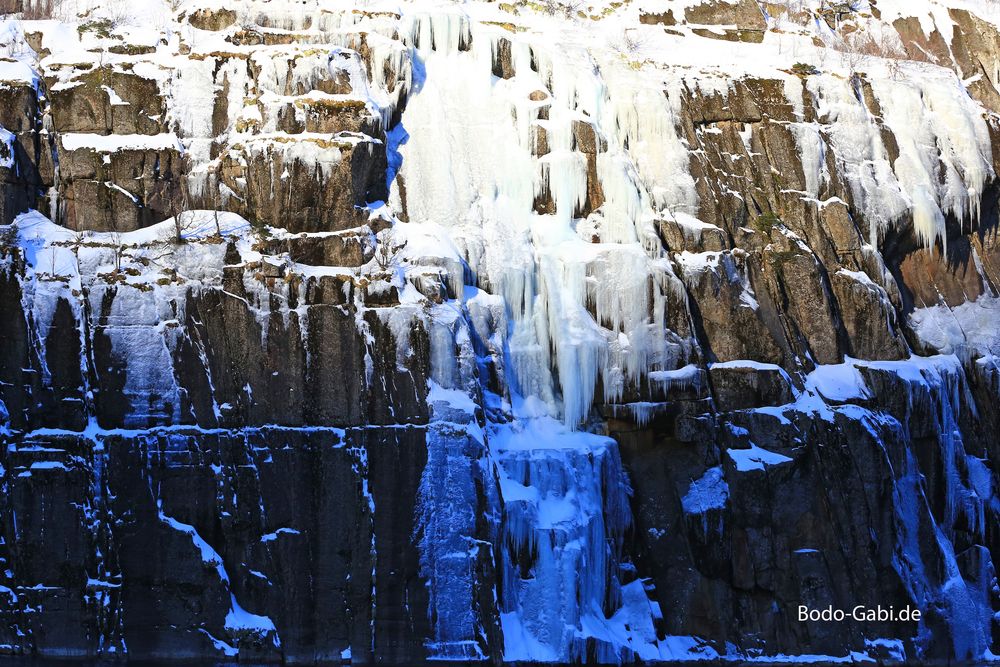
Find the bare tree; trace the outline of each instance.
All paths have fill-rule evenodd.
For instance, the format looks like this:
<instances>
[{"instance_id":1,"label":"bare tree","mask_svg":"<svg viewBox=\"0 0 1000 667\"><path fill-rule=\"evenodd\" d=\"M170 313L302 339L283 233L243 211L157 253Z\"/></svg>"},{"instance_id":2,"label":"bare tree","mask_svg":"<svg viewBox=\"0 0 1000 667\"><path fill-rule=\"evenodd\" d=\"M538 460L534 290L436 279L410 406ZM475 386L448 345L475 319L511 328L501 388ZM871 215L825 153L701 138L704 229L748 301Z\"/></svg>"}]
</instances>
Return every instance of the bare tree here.
<instances>
[{"instance_id":1,"label":"bare tree","mask_svg":"<svg viewBox=\"0 0 1000 667\"><path fill-rule=\"evenodd\" d=\"M173 217L174 231L174 243L178 245L186 243L185 234L196 228L197 224L197 220L193 211L185 209L179 212Z\"/></svg>"},{"instance_id":2,"label":"bare tree","mask_svg":"<svg viewBox=\"0 0 1000 667\"><path fill-rule=\"evenodd\" d=\"M399 265L407 243L404 241L400 243L395 243L394 236L390 231L386 231L377 246L373 259L377 267L383 272L387 272Z\"/></svg>"},{"instance_id":3,"label":"bare tree","mask_svg":"<svg viewBox=\"0 0 1000 667\"><path fill-rule=\"evenodd\" d=\"M121 235L117 230L109 232L109 237L111 244L115 269L115 273L117 274L121 272L123 256L124 254L124 247L121 240Z\"/></svg>"},{"instance_id":4,"label":"bare tree","mask_svg":"<svg viewBox=\"0 0 1000 667\"><path fill-rule=\"evenodd\" d=\"M545 14L552 16L562 16L568 19L577 19L584 6L583 0L541 0L540 7Z\"/></svg>"},{"instance_id":5,"label":"bare tree","mask_svg":"<svg viewBox=\"0 0 1000 667\"><path fill-rule=\"evenodd\" d=\"M190 208L190 193L186 177L182 176L180 180L180 203L174 199L174 214L173 218L174 232L174 242L178 245L185 243L184 233L191 229L194 223Z\"/></svg>"},{"instance_id":6,"label":"bare tree","mask_svg":"<svg viewBox=\"0 0 1000 667\"><path fill-rule=\"evenodd\" d=\"M84 232L78 230L74 234L72 249L74 255L74 259L76 264L77 274L81 274L80 255L80 249L84 242Z\"/></svg>"},{"instance_id":7,"label":"bare tree","mask_svg":"<svg viewBox=\"0 0 1000 667\"><path fill-rule=\"evenodd\" d=\"M256 17L250 6L244 5L237 11L237 23L242 30L252 30L256 25Z\"/></svg>"},{"instance_id":8,"label":"bare tree","mask_svg":"<svg viewBox=\"0 0 1000 667\"><path fill-rule=\"evenodd\" d=\"M106 14L111 23L112 30L125 25L130 25L135 23L135 17L131 8L131 3L127 0L106 0L103 6Z\"/></svg>"},{"instance_id":9,"label":"bare tree","mask_svg":"<svg viewBox=\"0 0 1000 667\"><path fill-rule=\"evenodd\" d=\"M209 178L212 184L211 191L211 200L210 202L216 233L221 239L222 236L220 217L220 198L219 185L217 181L216 175L214 170L209 170Z\"/></svg>"},{"instance_id":10,"label":"bare tree","mask_svg":"<svg viewBox=\"0 0 1000 667\"><path fill-rule=\"evenodd\" d=\"M855 32L834 44L834 49L840 53L842 63L852 74L856 74L863 63L869 59L876 59L884 65L890 78L897 79L902 75L902 63L911 58L897 33L884 28L876 31ZM927 58L919 48L914 50L915 59L922 60Z\"/></svg>"},{"instance_id":11,"label":"bare tree","mask_svg":"<svg viewBox=\"0 0 1000 667\"><path fill-rule=\"evenodd\" d=\"M859 70L866 57L857 46L855 40L851 39L840 39L834 46L835 50L839 52L841 57L841 65L847 69L853 77Z\"/></svg>"},{"instance_id":12,"label":"bare tree","mask_svg":"<svg viewBox=\"0 0 1000 667\"><path fill-rule=\"evenodd\" d=\"M57 11L58 7L61 3L54 0L25 0L21 5L21 18L25 20L39 20L56 18Z\"/></svg>"}]
</instances>

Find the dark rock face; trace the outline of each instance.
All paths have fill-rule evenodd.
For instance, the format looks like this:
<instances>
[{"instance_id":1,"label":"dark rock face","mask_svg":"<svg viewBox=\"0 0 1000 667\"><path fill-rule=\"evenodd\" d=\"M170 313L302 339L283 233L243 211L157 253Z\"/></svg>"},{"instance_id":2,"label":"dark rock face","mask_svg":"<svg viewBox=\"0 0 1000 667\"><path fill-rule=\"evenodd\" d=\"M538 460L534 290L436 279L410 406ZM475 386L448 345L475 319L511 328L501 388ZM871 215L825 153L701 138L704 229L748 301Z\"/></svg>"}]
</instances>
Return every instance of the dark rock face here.
<instances>
[{"instance_id":1,"label":"dark rock face","mask_svg":"<svg viewBox=\"0 0 1000 667\"><path fill-rule=\"evenodd\" d=\"M357 227L367 222L367 215L363 208L366 202L386 199L384 179L386 165L384 148L368 143L352 144L347 142L322 142L314 149L331 155L314 167L286 157L287 153L280 144L251 147L242 152L229 151L221 166L221 183L237 194L230 199L232 210L256 222L303 232L336 231ZM310 140L304 144L313 150Z\"/></svg>"},{"instance_id":2,"label":"dark rock face","mask_svg":"<svg viewBox=\"0 0 1000 667\"><path fill-rule=\"evenodd\" d=\"M124 335L113 304L132 288L122 287L107 292L87 346L96 364L87 370L100 428L150 428L94 438L67 435L35 438L5 435L4 469L11 471L4 496L5 527L7 582L22 593L5 598L4 617L28 633L12 645L16 650L51 656L127 655L139 659L195 658L239 652L241 658L295 662L338 661L345 650L357 659L401 663L425 657L424 638L432 637L427 589L414 536L427 453L426 348L415 334L412 368L398 367L394 340L374 310L367 319L373 339L366 348L346 307L318 302L304 307L306 336L294 315L285 328L273 317L265 343L245 298L215 290L187 296L172 368L162 369L177 382L178 406L167 396L143 396L130 391L137 368L115 350ZM43 349L54 374L33 385L6 384L3 396L14 426L41 425L82 431L82 397L64 392L84 384L79 374L80 330L67 303L60 301ZM26 326L14 322L5 335L5 376L41 375ZM492 596L479 595L483 621L496 624ZM45 588L27 592L21 581L45 581ZM7 298L17 300L16 283L5 282ZM366 362L378 384L371 387L365 378ZM484 655L497 650L497 643L482 644ZM34 395L31 406L17 402Z\"/></svg>"},{"instance_id":3,"label":"dark rock face","mask_svg":"<svg viewBox=\"0 0 1000 667\"><path fill-rule=\"evenodd\" d=\"M51 149L47 140L40 136L41 118L36 89L26 82L0 82L0 92L4 97L4 102L0 107L0 127L10 133L9 141L0 142L0 220L11 221L18 213L33 207L44 209L42 196L45 188L51 185L53 177L53 161Z\"/></svg>"},{"instance_id":4,"label":"dark rock face","mask_svg":"<svg viewBox=\"0 0 1000 667\"><path fill-rule=\"evenodd\" d=\"M716 364L709 370L709 376L718 407L725 411L731 411L769 405L784 405L792 401L792 387L789 377L778 367L770 368L758 366L729 366Z\"/></svg>"},{"instance_id":5,"label":"dark rock face","mask_svg":"<svg viewBox=\"0 0 1000 667\"><path fill-rule=\"evenodd\" d=\"M795 618L801 603L813 608L908 604L913 575L929 567L939 572L954 571L981 554L959 522L950 531L956 549L920 537L937 525L949 525L944 477L934 476L924 486L907 477L915 466L964 467L964 453L948 464L949 423L966 435L960 451L996 447L991 435L981 440L964 399L949 398L945 386L910 384L888 370L865 369L866 381L879 398L867 405L842 405L820 414L785 410L780 416L750 412L729 414L721 424L706 419L694 430L654 434L623 425L617 436L635 488L637 563L656 573L660 605L691 610L671 620L668 634L712 636L721 641L741 641L745 648L784 646L780 651L795 651L799 645L822 646L822 651L865 650L864 636L904 637L928 657L970 650L962 627L949 626L944 619L967 592L935 599L924 622L934 629L932 638L919 636L916 624L852 624L831 629L830 623L801 623ZM679 507L693 483L716 471L729 492L724 505L693 513ZM754 444L780 454L783 459L756 466L746 447L751 436ZM971 399L964 379L952 377L960 393ZM676 577L689 583L682 588L672 583ZM997 604L990 592L987 610ZM716 445L706 445L710 432Z\"/></svg>"},{"instance_id":6,"label":"dark rock face","mask_svg":"<svg viewBox=\"0 0 1000 667\"><path fill-rule=\"evenodd\" d=\"M64 223L71 229L126 232L145 227L180 211L182 196L178 181L183 171L182 160L177 149L154 150L138 149L119 150L112 153L86 148L66 149L59 146L60 176L60 194L63 207L62 214Z\"/></svg>"},{"instance_id":7,"label":"dark rock face","mask_svg":"<svg viewBox=\"0 0 1000 667\"><path fill-rule=\"evenodd\" d=\"M127 651L135 659L173 659L214 655L220 641L240 646L240 655L269 661L281 656L291 662L337 661L349 647L364 661L374 652L393 663L422 655L419 637L426 636L426 594L415 570L415 547L410 541L416 492L423 463L407 457L421 453L422 431L388 437L323 429L306 433L275 428L212 436L194 432L101 439L97 448L83 440L60 441L67 464L47 468L11 457L4 464L35 471L21 477L11 486L9 500L25 519L7 539L18 546L8 562L15 579L49 581L50 587L31 595L45 613L33 615L17 605L4 611L21 627L31 628L32 649L42 655L89 655ZM271 618L274 628L239 628L231 617L236 603L246 612ZM381 503L390 509L373 518L371 511ZM74 504L82 508L76 513L59 511Z\"/></svg>"},{"instance_id":8,"label":"dark rock face","mask_svg":"<svg viewBox=\"0 0 1000 667\"><path fill-rule=\"evenodd\" d=\"M623 455L629 467L639 500L636 535L664 535L656 540L641 539L641 563L648 560L660 579L657 588L664 608L680 606L691 610L687 617L671 620L670 634L711 636L720 641L742 641L744 648L783 646L778 651L794 651L803 644L835 654L847 648L864 651L864 636L913 637L916 626L854 626L832 629L828 623L800 623L795 616L800 603L818 609L856 604L904 604L907 597L890 562L890 550L870 551L870 534L889 535L893 529L891 511L864 511L886 501L884 495L892 485L890 451L906 447L856 427L859 423L836 413L831 422L800 415L784 428L766 425L775 435L770 447L788 457L788 462L750 472L737 472L727 452L669 440L656 449L627 433L621 437ZM706 463L720 465L730 493L726 508L688 517L678 507L690 481L705 475ZM681 588L667 584L672 577L683 577L690 584ZM860 564L851 555L863 554Z\"/></svg>"}]
</instances>

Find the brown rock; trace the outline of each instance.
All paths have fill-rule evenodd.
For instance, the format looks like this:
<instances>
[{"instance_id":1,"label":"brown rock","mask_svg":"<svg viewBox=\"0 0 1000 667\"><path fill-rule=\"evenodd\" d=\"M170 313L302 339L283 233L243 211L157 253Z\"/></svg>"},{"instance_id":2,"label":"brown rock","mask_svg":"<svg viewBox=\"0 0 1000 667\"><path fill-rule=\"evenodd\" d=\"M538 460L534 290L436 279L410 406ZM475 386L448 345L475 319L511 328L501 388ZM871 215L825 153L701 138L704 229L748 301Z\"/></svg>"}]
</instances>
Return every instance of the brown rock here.
<instances>
[{"instance_id":1,"label":"brown rock","mask_svg":"<svg viewBox=\"0 0 1000 667\"><path fill-rule=\"evenodd\" d=\"M531 124L532 148L532 155L541 156L547 155L550 151L548 140L548 132L545 126L537 121Z\"/></svg>"},{"instance_id":2,"label":"brown rock","mask_svg":"<svg viewBox=\"0 0 1000 667\"><path fill-rule=\"evenodd\" d=\"M240 197L230 197L225 206L251 220L296 232L336 231L360 227L367 221L367 215L362 208L368 202L385 199L385 159L384 145L365 141L340 141L335 140L319 142L315 147L305 145L300 149L292 142L264 142L234 146L223 155L220 171L222 182ZM311 155L315 151L327 152L322 164L297 158L297 149ZM206 208L212 208L211 202L206 202ZM305 139L302 144L315 140Z\"/></svg>"},{"instance_id":3,"label":"brown rock","mask_svg":"<svg viewBox=\"0 0 1000 667\"><path fill-rule=\"evenodd\" d=\"M706 25L736 25L739 29L761 31L766 30L766 21L760 8L755 0L707 0L698 4L694 4L686 8L684 18L687 23Z\"/></svg>"},{"instance_id":4,"label":"brown rock","mask_svg":"<svg viewBox=\"0 0 1000 667\"><path fill-rule=\"evenodd\" d=\"M908 356L908 348L896 326L896 314L886 292L865 276L856 277L842 270L831 275L831 283L847 338L848 354L857 358L887 360L900 359Z\"/></svg>"},{"instance_id":5,"label":"brown rock","mask_svg":"<svg viewBox=\"0 0 1000 667\"><path fill-rule=\"evenodd\" d=\"M749 269L742 255L726 252L715 256L715 261L707 260L697 263L681 263L680 272L688 291L692 307L692 315L704 338L704 345L714 361L726 361L743 359L780 364L785 356L776 338L781 332L774 332L758 299L746 289L750 282L747 276Z\"/></svg>"},{"instance_id":6,"label":"brown rock","mask_svg":"<svg viewBox=\"0 0 1000 667\"><path fill-rule=\"evenodd\" d=\"M133 134L159 134L165 129L164 104L156 81L127 72L117 71L110 66L79 74L67 84L52 87L50 91L53 127L59 133Z\"/></svg>"},{"instance_id":7,"label":"brown rock","mask_svg":"<svg viewBox=\"0 0 1000 667\"><path fill-rule=\"evenodd\" d=\"M304 114L303 131L323 134L341 132L349 132L373 135L377 134L379 120L371 113L363 100L331 100L327 98L311 98L307 96L295 100L294 106Z\"/></svg>"},{"instance_id":8,"label":"brown rock","mask_svg":"<svg viewBox=\"0 0 1000 667\"><path fill-rule=\"evenodd\" d=\"M643 11L640 12L640 23L650 25L658 25L671 26L678 25L672 9L662 13L655 13Z\"/></svg>"},{"instance_id":9,"label":"brown rock","mask_svg":"<svg viewBox=\"0 0 1000 667\"><path fill-rule=\"evenodd\" d=\"M494 76L504 79L511 79L515 74L511 49L511 43L509 39L502 37L496 40L494 47L492 70Z\"/></svg>"},{"instance_id":10,"label":"brown rock","mask_svg":"<svg viewBox=\"0 0 1000 667\"><path fill-rule=\"evenodd\" d=\"M125 232L141 228L170 217L180 210L182 196L179 177L184 168L179 152L175 149L150 150L129 148L106 153L87 148L67 150L59 142L60 178L59 186L63 209L61 222L72 229Z\"/></svg>"},{"instance_id":11,"label":"brown rock","mask_svg":"<svg viewBox=\"0 0 1000 667\"><path fill-rule=\"evenodd\" d=\"M220 31L231 26L236 22L237 16L235 10L224 8L213 9L203 8L192 12L187 18L188 22L194 27L203 30L216 31Z\"/></svg>"},{"instance_id":12,"label":"brown rock","mask_svg":"<svg viewBox=\"0 0 1000 667\"><path fill-rule=\"evenodd\" d=\"M903 283L910 294L915 308L936 305L942 301L952 307L979 297L983 291L983 280L977 269L973 247L969 237L964 236L949 240L948 253L945 257L937 246L931 249L919 248L906 255L900 266Z\"/></svg>"},{"instance_id":13,"label":"brown rock","mask_svg":"<svg viewBox=\"0 0 1000 667\"><path fill-rule=\"evenodd\" d=\"M773 244L764 252L764 265L772 279L771 288L781 296L777 300L782 306L791 340L799 339L813 359L819 364L834 364L842 361L838 332L831 295L820 265L816 257L805 248L795 243L788 243L783 250Z\"/></svg>"},{"instance_id":14,"label":"brown rock","mask_svg":"<svg viewBox=\"0 0 1000 667\"><path fill-rule=\"evenodd\" d=\"M686 251L697 253L711 251L720 252L728 248L728 240L724 230L714 226L701 226L683 225L678 220L657 220L657 227L661 238L667 249L675 252Z\"/></svg>"}]
</instances>

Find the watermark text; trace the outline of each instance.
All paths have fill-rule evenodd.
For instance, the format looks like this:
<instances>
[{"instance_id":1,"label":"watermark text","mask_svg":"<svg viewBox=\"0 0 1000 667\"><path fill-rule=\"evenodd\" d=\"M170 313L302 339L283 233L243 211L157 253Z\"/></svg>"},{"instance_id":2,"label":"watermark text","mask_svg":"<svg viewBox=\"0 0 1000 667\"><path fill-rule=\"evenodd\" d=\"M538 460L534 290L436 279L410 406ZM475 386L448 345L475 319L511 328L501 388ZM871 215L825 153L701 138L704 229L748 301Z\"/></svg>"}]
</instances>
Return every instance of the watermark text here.
<instances>
[{"instance_id":1,"label":"watermark text","mask_svg":"<svg viewBox=\"0 0 1000 667\"><path fill-rule=\"evenodd\" d=\"M919 609L907 606L899 608L891 607L858 605L849 609L841 609L830 606L819 609L811 608L805 605L799 605L797 614L798 622L842 622L852 620L856 622L920 622L922 614Z\"/></svg>"}]
</instances>

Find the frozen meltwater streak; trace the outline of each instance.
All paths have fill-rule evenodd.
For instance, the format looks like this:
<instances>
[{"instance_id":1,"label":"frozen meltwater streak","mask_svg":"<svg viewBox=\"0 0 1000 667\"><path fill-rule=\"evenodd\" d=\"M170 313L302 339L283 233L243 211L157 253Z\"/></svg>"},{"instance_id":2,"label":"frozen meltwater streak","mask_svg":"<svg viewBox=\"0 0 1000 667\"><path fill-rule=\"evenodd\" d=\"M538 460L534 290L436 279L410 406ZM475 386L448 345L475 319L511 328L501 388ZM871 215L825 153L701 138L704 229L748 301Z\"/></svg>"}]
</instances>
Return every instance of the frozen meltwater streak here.
<instances>
[{"instance_id":1,"label":"frozen meltwater streak","mask_svg":"<svg viewBox=\"0 0 1000 667\"><path fill-rule=\"evenodd\" d=\"M429 659L452 660L483 660L486 643L482 617L478 613L476 582L476 562L481 556L480 551L490 546L476 538L477 516L481 509L476 490L487 486L483 468L478 461L485 455L483 445L461 428L448 424L433 424L427 431L428 459L421 479L417 512L421 575L426 581L433 635L425 643Z\"/></svg>"},{"instance_id":2,"label":"frozen meltwater streak","mask_svg":"<svg viewBox=\"0 0 1000 667\"><path fill-rule=\"evenodd\" d=\"M687 151L675 132L675 112L658 82L641 84L633 71L619 62L597 63L588 51L577 46L530 44L496 27L471 23L463 13L404 15L411 52L413 90L401 119L399 179L392 184L390 202L396 211L406 211L410 224L441 226L457 248L479 286L503 298L509 313L507 381L516 394L540 397L567 426L576 427L587 418L600 380L604 400L619 399L628 387L638 386L649 371L674 369L687 363L690 345L672 334L666 325L668 303L683 290L665 259L655 231L656 216L695 209L697 200L687 165ZM496 77L497 59L508 53L514 76ZM533 144L543 131L547 150L539 157ZM614 68L614 87L608 86L601 68ZM594 143L595 154L584 154L583 143ZM509 40L510 48L500 49L500 39Z\"/></svg>"},{"instance_id":3,"label":"frozen meltwater streak","mask_svg":"<svg viewBox=\"0 0 1000 667\"><path fill-rule=\"evenodd\" d=\"M606 400L618 398L652 372L670 372L688 362L688 347L665 327L668 305L684 289L661 254L653 222L671 206L693 211L696 199L669 102L660 91L643 94L623 68L628 84L609 89L590 54L576 46L571 53L520 41L516 36L472 23L462 13L404 15L411 52L413 90L394 136L399 138L399 179L393 183L389 205L409 218L395 227L416 257L436 250L423 237L443 237L436 251L465 262L478 287L464 289L462 315L449 314L447 305L434 308L429 323L432 370L431 402L435 418L471 407L468 359L489 354L502 365L515 421L488 427L485 440L502 497L485 500L498 516L499 600L506 660L569 661L595 655L602 663L660 656L654 624L659 612L628 564L620 561L622 535L631 522L628 482L614 440L573 430L588 417L599 380ZM478 626L459 601L468 600L474 547L460 539L471 531L469 516L443 521L461 488L472 489L466 474L473 438L443 438L442 425L429 440L428 470L421 485L424 573L434 582L435 656L476 656L468 637ZM509 55L513 78L495 76L497 59ZM593 132L596 157L581 152L581 133ZM601 201L585 220L579 216L598 187ZM546 154L534 154L539 132L545 132ZM442 474L444 460L461 473ZM511 46L499 48L501 35Z\"/></svg>"},{"instance_id":4,"label":"frozen meltwater streak","mask_svg":"<svg viewBox=\"0 0 1000 667\"><path fill-rule=\"evenodd\" d=\"M815 198L828 177L827 148L831 149L861 218L869 221L869 242L877 248L880 236L890 225L911 225L917 240L929 247L940 241L947 249L946 216L951 216L963 225L980 217L979 205L986 183L994 176L989 131L978 104L969 95L953 73L934 70L900 80L877 76L870 81L872 96L865 96L860 80L827 75L809 76L805 85L816 106L817 123L796 122L791 125L801 154L807 194ZM786 94L801 118L802 92L794 83L786 83ZM891 132L898 155L893 157L882 136L885 130Z\"/></svg>"},{"instance_id":5,"label":"frozen meltwater streak","mask_svg":"<svg viewBox=\"0 0 1000 667\"><path fill-rule=\"evenodd\" d=\"M954 655L960 660L979 660L989 649L993 614L991 599L996 580L990 559L976 544L957 553L955 544L963 542L957 532L968 531L979 545L985 540L987 508L983 505L992 496L983 461L966 453L959 424L963 412L974 408L961 362L953 354L885 362L856 362L862 367L889 374L906 395L906 414L901 422L886 416L873 418L882 428L902 430L903 438L886 437L874 430L879 442L913 442L928 437L937 439L944 505L941 520L936 520L930 506L933 502L913 449L889 451L895 476L892 492L897 534L892 563L915 605L922 610L935 609L950 629ZM917 641L930 640L931 632L922 627Z\"/></svg>"},{"instance_id":6,"label":"frozen meltwater streak","mask_svg":"<svg viewBox=\"0 0 1000 667\"><path fill-rule=\"evenodd\" d=\"M496 429L490 442L498 463L504 505L500 543L503 554L499 588L506 661L552 661L565 662L593 659L601 663L615 663L638 656L647 659L660 656L653 621L658 615L656 604L650 602L638 579L621 582L633 569L620 561L623 535L631 523L628 499L630 491L615 442L608 438L569 430L551 418L543 417Z\"/></svg>"}]
</instances>

